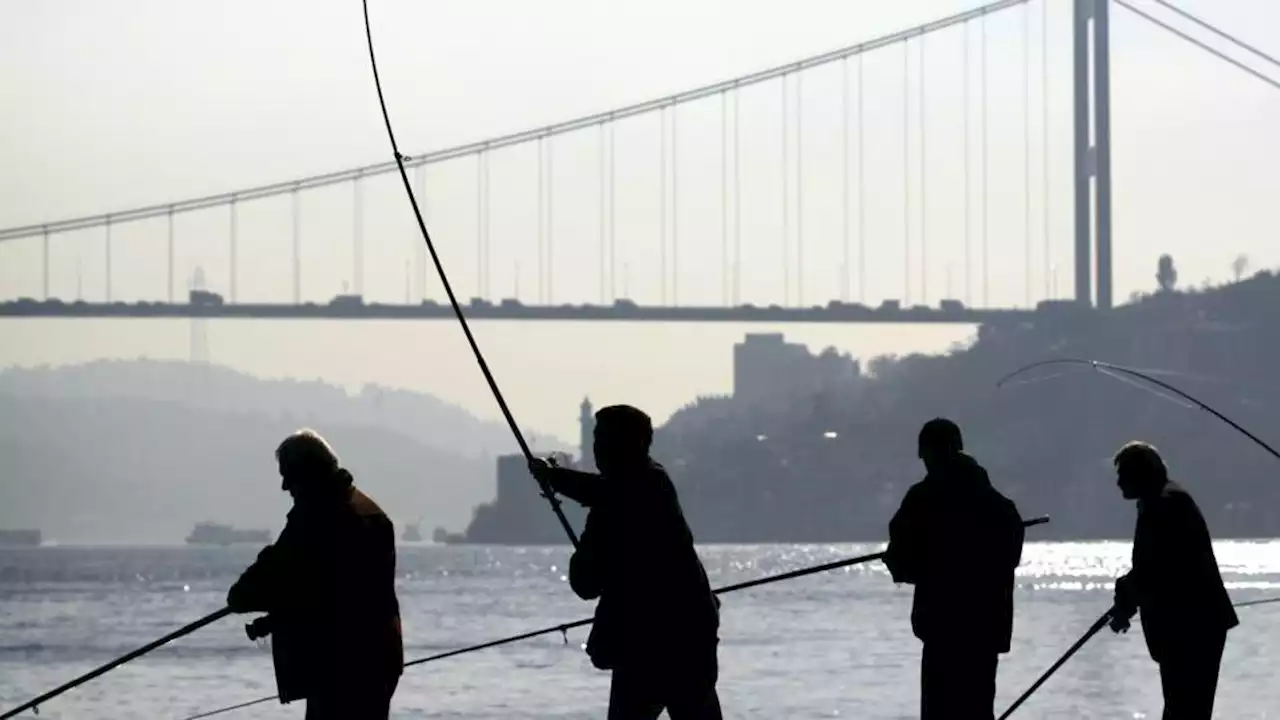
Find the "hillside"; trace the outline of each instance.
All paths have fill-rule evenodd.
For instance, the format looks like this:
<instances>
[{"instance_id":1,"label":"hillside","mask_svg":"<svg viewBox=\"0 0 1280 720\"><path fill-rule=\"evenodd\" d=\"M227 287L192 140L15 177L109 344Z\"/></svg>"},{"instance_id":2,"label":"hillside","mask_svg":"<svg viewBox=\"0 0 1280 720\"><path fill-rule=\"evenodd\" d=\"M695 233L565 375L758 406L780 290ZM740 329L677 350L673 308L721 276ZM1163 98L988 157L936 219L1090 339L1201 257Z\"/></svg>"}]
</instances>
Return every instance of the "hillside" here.
<instances>
[{"instance_id":1,"label":"hillside","mask_svg":"<svg viewBox=\"0 0 1280 720\"><path fill-rule=\"evenodd\" d=\"M367 387L356 397L321 382L263 381L222 368L171 362L119 361L56 369L6 370L0 378L0 527L37 527L50 539L73 543L180 543L195 522L206 520L279 531L289 500L280 490L273 450L285 435L300 426L312 426L331 440L345 464L399 525L421 520L423 527L463 528L474 506L494 497L495 487L492 449L506 449L511 443L504 427L483 422L430 396Z\"/></svg>"},{"instance_id":2,"label":"hillside","mask_svg":"<svg viewBox=\"0 0 1280 720\"><path fill-rule=\"evenodd\" d=\"M278 418L287 413L297 418L375 426L412 433L419 441L430 446L469 456L493 455L517 449L505 424L479 420L464 409L428 395L367 384L355 394L319 380L265 380L224 367L173 361L139 360L104 360L74 366L6 369L0 373L0 394L61 398L131 398L180 403L195 408L223 412L250 412Z\"/></svg>"},{"instance_id":3,"label":"hillside","mask_svg":"<svg viewBox=\"0 0 1280 720\"><path fill-rule=\"evenodd\" d=\"M659 433L657 454L674 473L696 534L704 541L815 541L880 539L907 486L923 476L914 445L919 426L933 416L950 416L962 424L970 450L990 469L993 481L1016 500L1025 515L1051 513L1054 523L1035 532L1037 538L1125 537L1132 532L1133 507L1117 493L1109 457L1127 439L1153 441L1166 454L1174 476L1196 495L1215 534L1242 537L1280 536L1280 465L1274 457L1198 408L1085 368L1049 368L1029 373L1025 380L996 389L998 379L1026 364L1054 357L1076 356L1161 371L1161 378L1201 398L1258 435L1280 445L1280 386L1271 371L1280 364L1280 331L1273 318L1280 303L1280 278L1266 271L1240 283L1202 291L1157 293L1106 313L1051 306L1030 322L983 326L975 343L945 355L878 359L869 364L872 376L822 396L793 398L789 408L769 413L752 412L728 398L706 398L677 413Z\"/></svg>"}]
</instances>

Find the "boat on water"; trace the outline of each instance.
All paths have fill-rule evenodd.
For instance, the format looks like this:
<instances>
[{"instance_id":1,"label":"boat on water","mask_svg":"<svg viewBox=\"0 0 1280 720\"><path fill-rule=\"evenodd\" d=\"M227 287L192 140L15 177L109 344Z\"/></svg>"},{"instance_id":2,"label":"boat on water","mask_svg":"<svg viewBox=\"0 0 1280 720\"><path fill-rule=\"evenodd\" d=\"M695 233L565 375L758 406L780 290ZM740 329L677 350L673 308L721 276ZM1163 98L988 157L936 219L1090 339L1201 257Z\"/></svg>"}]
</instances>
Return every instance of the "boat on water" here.
<instances>
[{"instance_id":1,"label":"boat on water","mask_svg":"<svg viewBox=\"0 0 1280 720\"><path fill-rule=\"evenodd\" d=\"M239 529L231 526L208 522L197 524L184 542L191 545L211 545L226 546L236 544L264 544L272 542L270 531L257 529Z\"/></svg>"},{"instance_id":2,"label":"boat on water","mask_svg":"<svg viewBox=\"0 0 1280 720\"><path fill-rule=\"evenodd\" d=\"M423 539L419 527L417 523L407 524L401 538L402 542L409 543L415 543L422 542Z\"/></svg>"},{"instance_id":3,"label":"boat on water","mask_svg":"<svg viewBox=\"0 0 1280 720\"><path fill-rule=\"evenodd\" d=\"M0 547L36 547L41 545L42 541L42 535L40 530L36 529L11 529L13 530L0 529Z\"/></svg>"}]
</instances>

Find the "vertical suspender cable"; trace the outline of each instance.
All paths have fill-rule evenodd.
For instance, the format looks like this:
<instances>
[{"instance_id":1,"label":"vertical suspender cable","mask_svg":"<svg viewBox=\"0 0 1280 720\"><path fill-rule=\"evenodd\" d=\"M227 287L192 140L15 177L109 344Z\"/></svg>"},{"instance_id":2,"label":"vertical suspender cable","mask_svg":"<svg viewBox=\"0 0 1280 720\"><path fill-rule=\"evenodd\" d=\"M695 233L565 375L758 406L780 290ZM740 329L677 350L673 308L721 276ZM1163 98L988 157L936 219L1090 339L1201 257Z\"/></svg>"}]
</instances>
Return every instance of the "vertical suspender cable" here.
<instances>
[{"instance_id":1,"label":"vertical suspender cable","mask_svg":"<svg viewBox=\"0 0 1280 720\"><path fill-rule=\"evenodd\" d=\"M803 103L802 82L803 74L798 72L796 76L795 96L796 112L796 251L797 305L804 308L804 247L803 214Z\"/></svg>"},{"instance_id":2,"label":"vertical suspender cable","mask_svg":"<svg viewBox=\"0 0 1280 720\"><path fill-rule=\"evenodd\" d=\"M972 306L972 271L971 244L972 230L971 211L972 207L971 190L971 180L970 79L970 71L969 64L971 52L970 25L967 21L963 26L964 36L964 49L962 66L963 124L964 204L964 264L965 302L966 306Z\"/></svg>"},{"instance_id":3,"label":"vertical suspender cable","mask_svg":"<svg viewBox=\"0 0 1280 720\"><path fill-rule=\"evenodd\" d=\"M988 148L988 135L987 106L989 96L987 66L988 40L986 16L984 13L979 20L982 34L981 51L982 99L980 107L981 112L982 164L981 186L982 218L982 248L983 308L989 307L989 273L988 258L989 246L988 223L988 166L990 159Z\"/></svg>"},{"instance_id":4,"label":"vertical suspender cable","mask_svg":"<svg viewBox=\"0 0 1280 720\"><path fill-rule=\"evenodd\" d=\"M609 124L609 225L608 229L609 241L609 290L612 298L617 299L616 272L617 265L616 248L616 205L615 198L616 176L616 121Z\"/></svg>"},{"instance_id":5,"label":"vertical suspender cable","mask_svg":"<svg viewBox=\"0 0 1280 720\"><path fill-rule=\"evenodd\" d=\"M919 131L919 147L921 175L920 184L920 217L919 226L921 251L920 255L921 259L920 279L922 304L929 305L927 285L928 260L927 251L927 186L928 176L926 160L926 35L921 35L918 46L919 62L919 97L918 101Z\"/></svg>"},{"instance_id":6,"label":"vertical suspender cable","mask_svg":"<svg viewBox=\"0 0 1280 720\"><path fill-rule=\"evenodd\" d=\"M843 258L841 273L841 298L843 302L850 302L850 286L849 202L849 74L848 69L849 61L847 56L842 62L842 156L842 194L841 198Z\"/></svg>"},{"instance_id":7,"label":"vertical suspender cable","mask_svg":"<svg viewBox=\"0 0 1280 720\"><path fill-rule=\"evenodd\" d=\"M537 302L544 305L546 300L545 285L544 246L545 230L545 202L544 183L545 179L544 138L539 136L537 143L537 227L536 235L537 253L536 263L537 276Z\"/></svg>"},{"instance_id":8,"label":"vertical suspender cable","mask_svg":"<svg viewBox=\"0 0 1280 720\"><path fill-rule=\"evenodd\" d=\"M789 158L788 137L789 125L788 121L787 86L788 76L784 74L781 78L781 146L782 162L781 166L782 174L781 178L782 188L781 196L782 226L781 234L783 283L783 298L782 307L790 306L790 269L788 240L789 224Z\"/></svg>"},{"instance_id":9,"label":"vertical suspender cable","mask_svg":"<svg viewBox=\"0 0 1280 720\"><path fill-rule=\"evenodd\" d=\"M1046 299L1051 298L1051 217L1049 184L1050 180L1050 160L1049 137L1050 110L1049 95L1048 8L1049 0L1042 0L1041 9L1042 117L1042 147L1043 237L1044 249L1043 266Z\"/></svg>"},{"instance_id":10,"label":"vertical suspender cable","mask_svg":"<svg viewBox=\"0 0 1280 720\"><path fill-rule=\"evenodd\" d=\"M546 295L545 302L549 305L554 305L554 240L555 236L554 215L554 136L548 135L546 139L546 214L547 218L546 241Z\"/></svg>"},{"instance_id":11,"label":"vertical suspender cable","mask_svg":"<svg viewBox=\"0 0 1280 720\"><path fill-rule=\"evenodd\" d=\"M598 278L600 302L602 306L606 304L606 206L605 149L605 123L601 123L598 127L598 142L599 176L598 188L599 198L599 227L598 232L599 262L599 280Z\"/></svg>"},{"instance_id":12,"label":"vertical suspender cable","mask_svg":"<svg viewBox=\"0 0 1280 720\"><path fill-rule=\"evenodd\" d=\"M1032 255L1031 172L1030 107L1031 103L1030 92L1030 28L1031 8L1030 4L1024 4L1023 11L1022 43L1023 47L1023 96L1024 182L1023 186L1024 200L1024 262L1025 302L1029 309L1032 305Z\"/></svg>"},{"instance_id":13,"label":"vertical suspender cable","mask_svg":"<svg viewBox=\"0 0 1280 720\"><path fill-rule=\"evenodd\" d=\"M721 274L722 306L728 306L730 298L728 256L728 193L727 189L728 139L727 129L728 113L728 92L721 92L721 99L721 207Z\"/></svg>"},{"instance_id":14,"label":"vertical suspender cable","mask_svg":"<svg viewBox=\"0 0 1280 720\"><path fill-rule=\"evenodd\" d=\"M476 297L485 297L483 266L484 244L485 240L484 223L484 151L476 153L476 236Z\"/></svg>"},{"instance_id":15,"label":"vertical suspender cable","mask_svg":"<svg viewBox=\"0 0 1280 720\"><path fill-rule=\"evenodd\" d=\"M865 182L864 123L864 64L863 55L860 51L857 56L858 64L857 121L858 127L858 213L859 297L861 303L866 303L866 274L865 251L866 233L865 210L866 203Z\"/></svg>"},{"instance_id":16,"label":"vertical suspender cable","mask_svg":"<svg viewBox=\"0 0 1280 720\"><path fill-rule=\"evenodd\" d=\"M737 89L734 94L733 142L734 146L734 209L735 213L734 230L734 241L735 245L734 258L733 303L737 306L741 301L741 262L742 258L741 249L741 195L740 191L741 171L740 118L740 102L741 90Z\"/></svg>"},{"instance_id":17,"label":"vertical suspender cable","mask_svg":"<svg viewBox=\"0 0 1280 720\"><path fill-rule=\"evenodd\" d=\"M671 222L671 292L673 305L679 305L678 287L679 279L678 226L679 226L678 201L679 196L678 189L678 105L674 104L671 107L671 201L672 205Z\"/></svg>"},{"instance_id":18,"label":"vertical suspender cable","mask_svg":"<svg viewBox=\"0 0 1280 720\"><path fill-rule=\"evenodd\" d=\"M662 106L659 113L660 129L660 223L659 235L660 255L660 300L662 305L667 305L667 266L666 243L668 221L667 212L668 193L667 188L667 133L666 106Z\"/></svg>"},{"instance_id":19,"label":"vertical suspender cable","mask_svg":"<svg viewBox=\"0 0 1280 720\"><path fill-rule=\"evenodd\" d=\"M909 224L910 210L909 133L910 120L909 105L910 94L909 89L909 41L904 40L902 44L903 52L903 118L902 122L903 138L903 190L904 194L903 215L904 271L904 288L903 305L909 307L912 303L910 269L910 231Z\"/></svg>"}]
</instances>

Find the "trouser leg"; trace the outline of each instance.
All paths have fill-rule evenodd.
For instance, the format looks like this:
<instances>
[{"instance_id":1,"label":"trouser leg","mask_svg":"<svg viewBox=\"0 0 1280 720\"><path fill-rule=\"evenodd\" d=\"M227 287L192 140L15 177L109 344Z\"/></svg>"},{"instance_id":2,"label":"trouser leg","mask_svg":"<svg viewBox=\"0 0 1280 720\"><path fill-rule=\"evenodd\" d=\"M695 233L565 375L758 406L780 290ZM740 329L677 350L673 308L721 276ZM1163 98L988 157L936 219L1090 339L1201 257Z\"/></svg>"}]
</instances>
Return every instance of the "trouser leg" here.
<instances>
[{"instance_id":1,"label":"trouser leg","mask_svg":"<svg viewBox=\"0 0 1280 720\"><path fill-rule=\"evenodd\" d=\"M995 680L999 654L986 651L975 651L966 647L949 647L926 643L924 647L921 669L921 720L986 720L994 717Z\"/></svg>"},{"instance_id":2,"label":"trouser leg","mask_svg":"<svg viewBox=\"0 0 1280 720\"><path fill-rule=\"evenodd\" d=\"M1211 720L1222 656L1225 644L1225 634L1195 644L1160 663L1161 680L1164 697L1163 720Z\"/></svg>"},{"instance_id":3,"label":"trouser leg","mask_svg":"<svg viewBox=\"0 0 1280 720\"><path fill-rule=\"evenodd\" d=\"M326 693L306 700L305 720L388 720L391 701L398 683L398 677L388 682L352 684L337 688L334 693Z\"/></svg>"},{"instance_id":4,"label":"trouser leg","mask_svg":"<svg viewBox=\"0 0 1280 720\"><path fill-rule=\"evenodd\" d=\"M651 674L633 668L618 668L612 672L607 720L656 720L664 709L660 698L660 689Z\"/></svg>"}]
</instances>

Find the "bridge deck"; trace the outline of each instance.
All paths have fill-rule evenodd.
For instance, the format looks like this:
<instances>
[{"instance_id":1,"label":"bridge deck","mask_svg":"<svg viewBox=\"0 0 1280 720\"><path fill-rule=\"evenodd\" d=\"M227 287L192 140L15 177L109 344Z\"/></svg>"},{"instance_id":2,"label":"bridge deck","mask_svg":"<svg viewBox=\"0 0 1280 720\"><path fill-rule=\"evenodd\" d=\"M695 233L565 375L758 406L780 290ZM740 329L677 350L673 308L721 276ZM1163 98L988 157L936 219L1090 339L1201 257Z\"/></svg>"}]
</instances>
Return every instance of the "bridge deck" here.
<instances>
[{"instance_id":1,"label":"bridge deck","mask_svg":"<svg viewBox=\"0 0 1280 720\"><path fill-rule=\"evenodd\" d=\"M777 307L644 306L625 303L610 305L527 305L516 303L471 303L463 307L467 319L508 320L716 322L897 323L918 323L979 324L996 320L1030 318L1035 312L1021 309L915 308L874 308L840 303L805 308ZM398 304L278 304L262 303L210 304L171 303L103 303L22 300L0 303L0 317L127 318L231 318L254 319L414 320L454 318L450 305L431 302L416 305Z\"/></svg>"}]
</instances>

